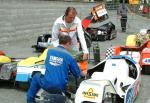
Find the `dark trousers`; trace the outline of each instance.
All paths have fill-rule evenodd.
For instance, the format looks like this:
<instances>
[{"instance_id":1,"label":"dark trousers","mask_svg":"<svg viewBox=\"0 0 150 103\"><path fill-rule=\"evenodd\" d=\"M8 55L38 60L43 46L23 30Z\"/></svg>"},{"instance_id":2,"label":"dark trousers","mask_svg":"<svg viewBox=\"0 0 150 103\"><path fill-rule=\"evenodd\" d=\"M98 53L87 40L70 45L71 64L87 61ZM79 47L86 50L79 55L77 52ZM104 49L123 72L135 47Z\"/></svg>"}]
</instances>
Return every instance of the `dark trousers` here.
<instances>
[{"instance_id":1,"label":"dark trousers","mask_svg":"<svg viewBox=\"0 0 150 103\"><path fill-rule=\"evenodd\" d=\"M63 91L64 93L64 91L56 87L51 87L50 84L48 84L45 80L43 75L39 73L38 73L33 76L31 84L29 90L28 88L27 97L27 103L36 103L35 100L36 95L37 93L41 88L50 93L55 94L61 94Z\"/></svg>"},{"instance_id":2,"label":"dark trousers","mask_svg":"<svg viewBox=\"0 0 150 103\"><path fill-rule=\"evenodd\" d=\"M35 101L35 97L37 93L40 89L40 88L44 88L44 86L42 82L42 77L40 76L43 76L39 73L37 74L36 74L33 76L31 84L29 89L27 93L27 103L37 103Z\"/></svg>"},{"instance_id":3,"label":"dark trousers","mask_svg":"<svg viewBox=\"0 0 150 103\"><path fill-rule=\"evenodd\" d=\"M121 17L121 27L123 32L127 31L126 30L127 18L127 16L123 17Z\"/></svg>"}]
</instances>

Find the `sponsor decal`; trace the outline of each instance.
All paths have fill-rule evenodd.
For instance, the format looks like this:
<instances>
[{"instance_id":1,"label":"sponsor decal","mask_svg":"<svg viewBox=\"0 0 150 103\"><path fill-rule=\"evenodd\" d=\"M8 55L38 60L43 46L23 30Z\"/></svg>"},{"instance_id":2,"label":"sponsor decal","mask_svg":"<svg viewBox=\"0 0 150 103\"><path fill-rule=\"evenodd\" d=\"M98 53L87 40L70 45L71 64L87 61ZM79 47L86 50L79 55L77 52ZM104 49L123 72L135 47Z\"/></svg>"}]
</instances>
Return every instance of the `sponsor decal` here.
<instances>
[{"instance_id":1,"label":"sponsor decal","mask_svg":"<svg viewBox=\"0 0 150 103\"><path fill-rule=\"evenodd\" d=\"M144 60L143 58L143 63L148 64L150 64L150 58L145 58Z\"/></svg>"},{"instance_id":2,"label":"sponsor decal","mask_svg":"<svg viewBox=\"0 0 150 103\"><path fill-rule=\"evenodd\" d=\"M116 64L114 63L112 63L112 66L116 66Z\"/></svg>"},{"instance_id":3,"label":"sponsor decal","mask_svg":"<svg viewBox=\"0 0 150 103\"><path fill-rule=\"evenodd\" d=\"M101 10L97 11L97 15L100 17L106 14L107 14L107 13L106 9L102 8L104 9L101 8Z\"/></svg>"},{"instance_id":4,"label":"sponsor decal","mask_svg":"<svg viewBox=\"0 0 150 103\"><path fill-rule=\"evenodd\" d=\"M49 63L54 66L60 66L63 62L63 58L58 57L54 56L50 56L49 59Z\"/></svg>"},{"instance_id":5,"label":"sponsor decal","mask_svg":"<svg viewBox=\"0 0 150 103\"><path fill-rule=\"evenodd\" d=\"M98 97L98 93L95 93L91 87L90 89L87 90L89 91L84 91L81 93L85 96L83 97L94 99Z\"/></svg>"}]
</instances>

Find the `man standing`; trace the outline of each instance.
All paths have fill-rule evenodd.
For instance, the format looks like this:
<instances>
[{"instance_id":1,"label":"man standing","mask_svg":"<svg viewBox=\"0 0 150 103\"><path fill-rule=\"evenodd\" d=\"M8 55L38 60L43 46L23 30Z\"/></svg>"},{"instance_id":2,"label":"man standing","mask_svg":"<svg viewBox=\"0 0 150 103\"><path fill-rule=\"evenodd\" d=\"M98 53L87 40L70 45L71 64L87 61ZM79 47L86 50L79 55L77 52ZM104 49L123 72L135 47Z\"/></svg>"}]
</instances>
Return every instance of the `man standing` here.
<instances>
[{"instance_id":1,"label":"man standing","mask_svg":"<svg viewBox=\"0 0 150 103\"><path fill-rule=\"evenodd\" d=\"M121 4L119 6L117 13L120 19L121 24L122 32L126 32L127 16L127 13L130 12L131 12L125 3L125 0L123 0Z\"/></svg>"},{"instance_id":2,"label":"man standing","mask_svg":"<svg viewBox=\"0 0 150 103\"><path fill-rule=\"evenodd\" d=\"M68 35L71 37L71 45L72 51L77 52L75 53L79 52L78 38L82 48L83 54L83 58L84 60L88 59L88 55L89 53L87 47L82 26L81 21L76 15L77 15L77 12L75 8L73 7L68 7L66 10L64 15L59 17L59 18L56 19L52 28L52 44L55 46L57 46L59 41L58 36L59 38L59 34Z\"/></svg>"},{"instance_id":3,"label":"man standing","mask_svg":"<svg viewBox=\"0 0 150 103\"><path fill-rule=\"evenodd\" d=\"M71 40L70 36L66 35L60 35L59 38L59 46L54 48L52 48L48 50L45 62L45 66L46 70L44 75L38 74L36 74L33 76L31 84L27 94L27 103L35 103L35 97L37 92L42 88L47 91L48 91L53 88L57 88L61 90L62 91L64 91L66 86L68 82L68 75L69 69L73 75L78 78L80 75L81 77L81 72L76 61L67 50L69 50L71 47Z\"/></svg>"}]
</instances>

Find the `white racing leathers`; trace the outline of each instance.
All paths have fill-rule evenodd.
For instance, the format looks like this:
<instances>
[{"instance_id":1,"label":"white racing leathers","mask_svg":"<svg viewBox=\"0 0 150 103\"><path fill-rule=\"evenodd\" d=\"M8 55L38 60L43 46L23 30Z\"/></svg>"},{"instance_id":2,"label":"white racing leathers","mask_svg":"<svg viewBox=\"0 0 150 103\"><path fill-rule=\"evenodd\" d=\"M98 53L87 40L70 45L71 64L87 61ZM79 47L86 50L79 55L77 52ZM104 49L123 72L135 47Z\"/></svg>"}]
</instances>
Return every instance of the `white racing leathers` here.
<instances>
[{"instance_id":1,"label":"white racing leathers","mask_svg":"<svg viewBox=\"0 0 150 103\"><path fill-rule=\"evenodd\" d=\"M72 41L72 49L73 51L77 51L78 53L79 49L77 39L77 35L79 39L79 41L80 41L83 52L84 53L88 53L88 51L85 39L84 34L82 27L81 20L77 17L75 17L74 21L71 23L66 23L63 18L63 16L60 17L55 21L53 26L52 29L52 43L54 47L58 46L59 44L59 40L58 38L59 34L68 35L71 37Z\"/></svg>"}]
</instances>

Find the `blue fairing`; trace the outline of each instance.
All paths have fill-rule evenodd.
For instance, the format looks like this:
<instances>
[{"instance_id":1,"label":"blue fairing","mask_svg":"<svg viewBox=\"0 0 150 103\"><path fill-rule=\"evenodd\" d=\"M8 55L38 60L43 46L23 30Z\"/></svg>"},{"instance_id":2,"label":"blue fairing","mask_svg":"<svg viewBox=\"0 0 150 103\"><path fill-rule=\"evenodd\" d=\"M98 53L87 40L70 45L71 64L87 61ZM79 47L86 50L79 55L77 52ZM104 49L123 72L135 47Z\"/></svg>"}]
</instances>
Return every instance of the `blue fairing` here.
<instances>
[{"instance_id":1,"label":"blue fairing","mask_svg":"<svg viewBox=\"0 0 150 103\"><path fill-rule=\"evenodd\" d=\"M118 59L116 58L121 59L123 58L126 59L130 61L134 64L136 64L136 62L131 58L127 56L123 55L119 55L117 56L112 56L109 58L107 59L116 59L114 58Z\"/></svg>"},{"instance_id":2,"label":"blue fairing","mask_svg":"<svg viewBox=\"0 0 150 103\"><path fill-rule=\"evenodd\" d=\"M19 73L21 74L17 74L16 77L16 81L23 82L28 82L31 77L31 74L25 74Z\"/></svg>"}]
</instances>

